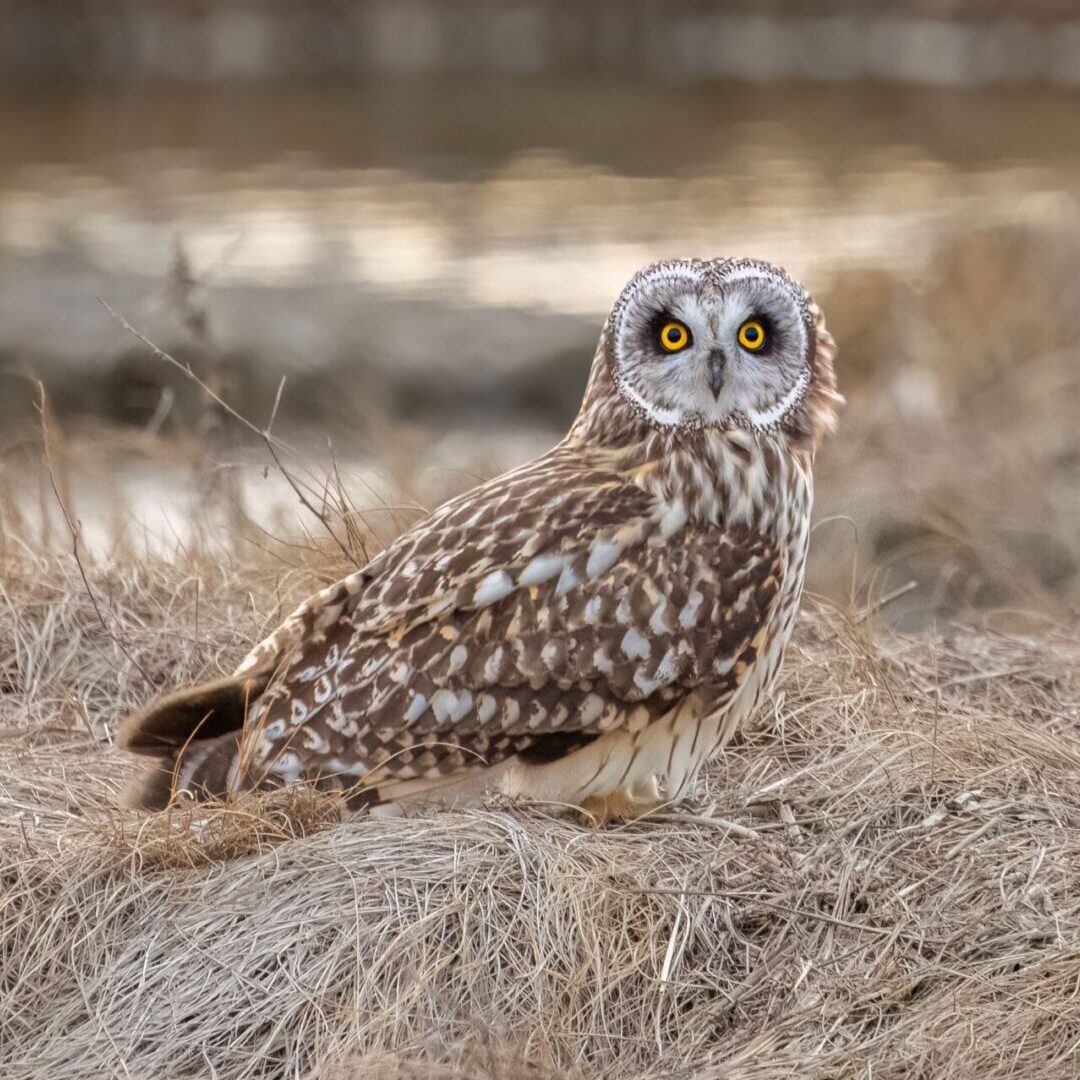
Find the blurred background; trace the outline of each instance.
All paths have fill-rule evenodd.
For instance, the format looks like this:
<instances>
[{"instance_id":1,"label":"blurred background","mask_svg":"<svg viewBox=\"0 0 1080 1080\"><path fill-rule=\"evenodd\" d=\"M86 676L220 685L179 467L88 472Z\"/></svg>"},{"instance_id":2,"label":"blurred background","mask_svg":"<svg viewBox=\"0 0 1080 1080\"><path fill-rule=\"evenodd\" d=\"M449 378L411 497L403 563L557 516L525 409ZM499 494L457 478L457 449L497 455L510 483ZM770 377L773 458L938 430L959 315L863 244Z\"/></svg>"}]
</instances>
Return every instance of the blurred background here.
<instances>
[{"instance_id":1,"label":"blurred background","mask_svg":"<svg viewBox=\"0 0 1080 1080\"><path fill-rule=\"evenodd\" d=\"M624 282L640 265L662 256L740 254L776 261L806 283L824 307L841 350L842 430L821 452L811 588L844 604L885 597L887 618L905 629L1001 608L1069 619L1080 605L1080 10L1075 0L930 0L773 2L485 0L2 0L0 17L0 525L36 543L65 542L51 481L42 464L41 381L54 480L88 546L108 556L120 533L157 547L186 542L192 522L216 498L236 521L297 528L308 514L260 441L118 323L100 301L192 369L258 429L270 420L314 503L328 472L377 535L403 506L430 505L551 446L574 415L603 316Z\"/></svg>"}]
</instances>

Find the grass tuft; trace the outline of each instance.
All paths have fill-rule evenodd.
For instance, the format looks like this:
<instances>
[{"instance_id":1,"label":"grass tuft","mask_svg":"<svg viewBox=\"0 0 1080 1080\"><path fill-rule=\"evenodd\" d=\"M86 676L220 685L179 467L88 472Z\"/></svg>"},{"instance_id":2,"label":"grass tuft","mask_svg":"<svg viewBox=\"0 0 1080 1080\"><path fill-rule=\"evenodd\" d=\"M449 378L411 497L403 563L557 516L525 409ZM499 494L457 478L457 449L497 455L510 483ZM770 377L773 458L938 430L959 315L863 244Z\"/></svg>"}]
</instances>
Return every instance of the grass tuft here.
<instances>
[{"instance_id":1,"label":"grass tuft","mask_svg":"<svg viewBox=\"0 0 1080 1080\"><path fill-rule=\"evenodd\" d=\"M8 543L0 570L0 846L0 1073L9 1080L111 1076L349 1078L627 1077L952 1076L1072 1075L1080 1066L1080 642L1074 632L1034 618L1024 633L983 624L908 637L823 602L808 602L775 704L707 771L690 805L616 828L596 830L540 806L491 805L406 819L347 818L337 800L300 789L148 817L115 808L128 764L109 742L117 718L161 688L223 672L325 571L326 556L284 561L252 544L233 552L86 564Z\"/></svg>"}]
</instances>

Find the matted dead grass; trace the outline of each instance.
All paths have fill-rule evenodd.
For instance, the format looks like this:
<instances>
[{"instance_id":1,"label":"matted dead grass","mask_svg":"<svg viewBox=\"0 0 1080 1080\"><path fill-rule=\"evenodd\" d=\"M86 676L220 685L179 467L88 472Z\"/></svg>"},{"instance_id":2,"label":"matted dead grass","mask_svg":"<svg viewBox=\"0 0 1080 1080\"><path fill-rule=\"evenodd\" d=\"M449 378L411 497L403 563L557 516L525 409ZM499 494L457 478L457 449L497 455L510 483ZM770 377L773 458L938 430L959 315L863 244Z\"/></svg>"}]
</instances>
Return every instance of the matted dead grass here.
<instances>
[{"instance_id":1,"label":"matted dead grass","mask_svg":"<svg viewBox=\"0 0 1080 1080\"><path fill-rule=\"evenodd\" d=\"M1027 633L965 628L922 638L898 636L820 604L808 604L775 706L709 770L690 805L624 827L595 830L543 808L503 804L406 820L343 819L339 803L303 791L244 799L231 807L147 817L114 809L125 767L108 734L121 713L159 687L223 670L312 583L310 559L291 567L267 553L118 560L112 568L86 568L93 600L72 558L7 544L0 569L0 1072L8 1080L114 1077L405 1078L915 1076L1071 1076L1080 1068L1080 639L1055 625L1031 619Z\"/></svg>"}]
</instances>

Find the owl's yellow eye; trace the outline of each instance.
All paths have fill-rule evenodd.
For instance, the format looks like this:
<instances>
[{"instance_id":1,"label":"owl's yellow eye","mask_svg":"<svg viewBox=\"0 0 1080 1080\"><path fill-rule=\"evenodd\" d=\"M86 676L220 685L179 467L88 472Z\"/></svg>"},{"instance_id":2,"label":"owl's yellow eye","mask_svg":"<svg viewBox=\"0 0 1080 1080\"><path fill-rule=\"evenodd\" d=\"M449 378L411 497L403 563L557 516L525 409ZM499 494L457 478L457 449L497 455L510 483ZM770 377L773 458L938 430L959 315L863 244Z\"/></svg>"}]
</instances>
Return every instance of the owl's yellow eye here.
<instances>
[{"instance_id":1,"label":"owl's yellow eye","mask_svg":"<svg viewBox=\"0 0 1080 1080\"><path fill-rule=\"evenodd\" d=\"M744 348L753 352L759 351L764 346L766 339L765 329L760 321L754 320L747 320L740 328L738 332L738 343Z\"/></svg>"},{"instance_id":2,"label":"owl's yellow eye","mask_svg":"<svg viewBox=\"0 0 1080 1080\"><path fill-rule=\"evenodd\" d=\"M669 321L662 326L659 337L661 346L665 351L675 352L682 350L689 344L690 336L688 328L679 321Z\"/></svg>"}]
</instances>

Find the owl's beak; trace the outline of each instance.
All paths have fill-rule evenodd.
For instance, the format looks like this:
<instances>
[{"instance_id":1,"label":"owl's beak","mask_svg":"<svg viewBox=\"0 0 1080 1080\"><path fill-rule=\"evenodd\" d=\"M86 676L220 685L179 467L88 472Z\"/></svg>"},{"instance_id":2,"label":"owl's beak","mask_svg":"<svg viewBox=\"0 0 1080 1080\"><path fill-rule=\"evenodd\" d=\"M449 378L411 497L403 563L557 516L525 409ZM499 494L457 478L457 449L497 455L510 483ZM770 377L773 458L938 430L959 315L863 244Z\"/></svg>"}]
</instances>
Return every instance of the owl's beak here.
<instances>
[{"instance_id":1,"label":"owl's beak","mask_svg":"<svg viewBox=\"0 0 1080 1080\"><path fill-rule=\"evenodd\" d=\"M726 364L726 359L722 350L716 349L709 352L708 361L708 384L715 400L717 400L723 386L724 369Z\"/></svg>"}]
</instances>

